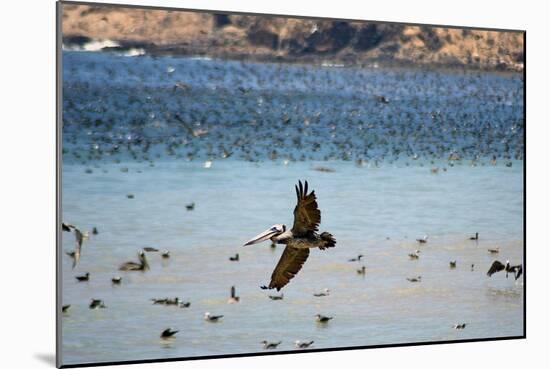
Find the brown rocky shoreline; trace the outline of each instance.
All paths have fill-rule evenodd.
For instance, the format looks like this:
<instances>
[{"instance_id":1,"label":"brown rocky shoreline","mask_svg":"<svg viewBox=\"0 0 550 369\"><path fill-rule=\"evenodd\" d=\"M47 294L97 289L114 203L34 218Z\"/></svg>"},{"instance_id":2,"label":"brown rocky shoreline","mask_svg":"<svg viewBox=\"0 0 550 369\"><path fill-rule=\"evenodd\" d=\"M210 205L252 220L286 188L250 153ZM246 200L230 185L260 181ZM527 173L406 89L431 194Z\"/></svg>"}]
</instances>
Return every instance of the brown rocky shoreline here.
<instances>
[{"instance_id":1,"label":"brown rocky shoreline","mask_svg":"<svg viewBox=\"0 0 550 369\"><path fill-rule=\"evenodd\" d=\"M152 55L189 55L276 62L325 63L352 65L416 66L498 71L524 71L524 33L405 25L398 24L263 16L217 14L201 12L156 10L102 6L64 4L62 18L63 43L65 47L78 47L95 40L110 40L116 42L115 50L142 49Z\"/></svg>"}]
</instances>

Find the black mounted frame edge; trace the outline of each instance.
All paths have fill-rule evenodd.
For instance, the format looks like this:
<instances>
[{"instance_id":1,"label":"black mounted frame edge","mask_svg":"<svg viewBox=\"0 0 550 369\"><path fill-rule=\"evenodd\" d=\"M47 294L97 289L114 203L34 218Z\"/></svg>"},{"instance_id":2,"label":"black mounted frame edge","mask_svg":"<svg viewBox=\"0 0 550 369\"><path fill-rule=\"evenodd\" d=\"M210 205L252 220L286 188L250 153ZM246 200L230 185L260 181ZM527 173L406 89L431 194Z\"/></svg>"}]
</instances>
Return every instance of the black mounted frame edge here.
<instances>
[{"instance_id":1,"label":"black mounted frame edge","mask_svg":"<svg viewBox=\"0 0 550 369\"><path fill-rule=\"evenodd\" d=\"M526 30L442 25L401 22L367 20L279 14L270 14L204 9L195 9L153 6L124 4L58 0L56 4L56 368L74 368L100 366L157 363L200 360L278 355L346 351L368 349L435 345L527 339L527 295L526 212L527 196L526 192L527 156L527 140L526 93L527 59ZM254 16L285 17L300 19L316 19L385 24L397 24L404 25L505 32L519 32L523 34L524 61L523 76L523 109L524 131L523 182L523 256L524 274L523 313L523 335L515 336L440 341L415 342L361 346L338 347L297 351L258 352L233 354L136 360L97 362L62 365L62 331L60 314L62 287L60 253L61 241L61 177L62 157L61 153L62 131L62 8L64 4L71 5L84 5L133 8L149 10L183 11L205 13L233 14Z\"/></svg>"}]
</instances>

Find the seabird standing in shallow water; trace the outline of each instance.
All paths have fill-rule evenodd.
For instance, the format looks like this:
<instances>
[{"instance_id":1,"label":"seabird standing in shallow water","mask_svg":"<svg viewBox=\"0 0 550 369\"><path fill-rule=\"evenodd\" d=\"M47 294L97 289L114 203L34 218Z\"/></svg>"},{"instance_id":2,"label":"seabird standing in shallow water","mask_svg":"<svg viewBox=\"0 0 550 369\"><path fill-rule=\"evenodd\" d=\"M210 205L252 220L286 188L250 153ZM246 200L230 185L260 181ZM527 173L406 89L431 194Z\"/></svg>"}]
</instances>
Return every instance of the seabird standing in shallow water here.
<instances>
[{"instance_id":1,"label":"seabird standing in shallow water","mask_svg":"<svg viewBox=\"0 0 550 369\"><path fill-rule=\"evenodd\" d=\"M329 232L317 233L319 225L321 221L321 214L317 204L315 192L308 193L308 183L306 180L304 186L300 180L299 184L295 187L297 199L297 204L294 210L294 223L292 229L288 230L284 224L277 224L248 241L244 246L255 244L263 241L270 240L274 243L285 244L286 246L280 259L272 274L269 286L262 286L262 289L271 289L275 288L278 291L286 285L301 269L308 257L310 248L318 248L322 250L335 246L336 242L332 235Z\"/></svg>"},{"instance_id":2,"label":"seabird standing in shallow water","mask_svg":"<svg viewBox=\"0 0 550 369\"><path fill-rule=\"evenodd\" d=\"M506 278L508 278L508 273L513 273L515 277L515 280L519 279L523 272L522 264L511 266L509 261L507 259L506 264L503 264L497 260L498 261L494 261L487 273L487 276L491 277L494 273L504 270L506 271Z\"/></svg>"}]
</instances>

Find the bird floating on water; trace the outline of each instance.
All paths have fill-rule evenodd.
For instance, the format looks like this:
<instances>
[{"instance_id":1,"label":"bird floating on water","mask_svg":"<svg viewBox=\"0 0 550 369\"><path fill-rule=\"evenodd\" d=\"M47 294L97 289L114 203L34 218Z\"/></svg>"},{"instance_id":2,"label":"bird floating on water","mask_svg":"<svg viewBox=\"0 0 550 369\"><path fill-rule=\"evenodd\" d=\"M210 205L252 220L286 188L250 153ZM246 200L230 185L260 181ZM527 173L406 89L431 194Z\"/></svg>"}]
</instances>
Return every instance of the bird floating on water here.
<instances>
[{"instance_id":1,"label":"bird floating on water","mask_svg":"<svg viewBox=\"0 0 550 369\"><path fill-rule=\"evenodd\" d=\"M330 290L328 288L324 288L322 292L312 294L314 295L312 296L318 297L322 297L329 296L330 294Z\"/></svg>"},{"instance_id":2,"label":"bird floating on water","mask_svg":"<svg viewBox=\"0 0 550 369\"><path fill-rule=\"evenodd\" d=\"M409 258L412 259L419 259L420 250L415 250L415 252L413 253L408 254Z\"/></svg>"},{"instance_id":3,"label":"bird floating on water","mask_svg":"<svg viewBox=\"0 0 550 369\"><path fill-rule=\"evenodd\" d=\"M487 273L487 276L491 277L494 273L504 270L506 271L506 278L508 278L508 273L513 273L515 277L515 280L519 279L523 272L522 264L511 266L509 261L507 260L505 264L503 264L497 260L495 261L494 261Z\"/></svg>"},{"instance_id":4,"label":"bird floating on water","mask_svg":"<svg viewBox=\"0 0 550 369\"><path fill-rule=\"evenodd\" d=\"M122 280L123 279L119 276L118 276L111 278L112 284L116 285L120 285Z\"/></svg>"},{"instance_id":5,"label":"bird floating on water","mask_svg":"<svg viewBox=\"0 0 550 369\"><path fill-rule=\"evenodd\" d=\"M272 300L283 300L284 296L284 294L280 294L282 295L269 295L268 297Z\"/></svg>"},{"instance_id":6,"label":"bird floating on water","mask_svg":"<svg viewBox=\"0 0 550 369\"><path fill-rule=\"evenodd\" d=\"M455 259L454 261L450 261L449 264L449 265L451 269L455 269L457 264L457 262Z\"/></svg>"},{"instance_id":7,"label":"bird floating on water","mask_svg":"<svg viewBox=\"0 0 550 369\"><path fill-rule=\"evenodd\" d=\"M479 233L477 232L474 234L476 235L469 238L471 240L476 240L476 242L479 238Z\"/></svg>"},{"instance_id":8,"label":"bird floating on water","mask_svg":"<svg viewBox=\"0 0 550 369\"><path fill-rule=\"evenodd\" d=\"M488 252L492 254L494 254L499 253L500 249L499 251L499 247L495 247L497 248L492 248L488 249Z\"/></svg>"},{"instance_id":9,"label":"bird floating on water","mask_svg":"<svg viewBox=\"0 0 550 369\"><path fill-rule=\"evenodd\" d=\"M79 283L80 282L89 281L89 278L90 274L91 273L87 272L83 275L80 275L75 277Z\"/></svg>"},{"instance_id":10,"label":"bird floating on water","mask_svg":"<svg viewBox=\"0 0 550 369\"><path fill-rule=\"evenodd\" d=\"M238 296L236 296L236 291L235 286L232 286L230 292L230 297L227 302L228 304L232 304L237 303L240 301L240 297Z\"/></svg>"},{"instance_id":11,"label":"bird floating on water","mask_svg":"<svg viewBox=\"0 0 550 369\"><path fill-rule=\"evenodd\" d=\"M143 251L148 252L157 252L160 251L156 248L152 247L145 247L144 246Z\"/></svg>"},{"instance_id":12,"label":"bird floating on water","mask_svg":"<svg viewBox=\"0 0 550 369\"><path fill-rule=\"evenodd\" d=\"M334 317L325 316L320 314L316 314L315 316L318 323L326 323L330 321Z\"/></svg>"},{"instance_id":13,"label":"bird floating on water","mask_svg":"<svg viewBox=\"0 0 550 369\"><path fill-rule=\"evenodd\" d=\"M230 256L229 259L231 261L239 261L239 255L238 253L233 256Z\"/></svg>"},{"instance_id":14,"label":"bird floating on water","mask_svg":"<svg viewBox=\"0 0 550 369\"><path fill-rule=\"evenodd\" d=\"M363 266L361 268L357 270L357 274L361 275L365 275L366 273L366 268L367 267Z\"/></svg>"},{"instance_id":15,"label":"bird floating on water","mask_svg":"<svg viewBox=\"0 0 550 369\"><path fill-rule=\"evenodd\" d=\"M185 206L188 211L190 211L194 210L195 206L195 203L193 202L191 203L185 205Z\"/></svg>"},{"instance_id":16,"label":"bird floating on water","mask_svg":"<svg viewBox=\"0 0 550 369\"><path fill-rule=\"evenodd\" d=\"M165 251L161 254L162 258L166 259L169 258L170 258L170 251L166 251L168 250Z\"/></svg>"},{"instance_id":17,"label":"bird floating on water","mask_svg":"<svg viewBox=\"0 0 550 369\"><path fill-rule=\"evenodd\" d=\"M103 300L99 299L92 299L89 306L90 309L106 308L105 304L104 304Z\"/></svg>"},{"instance_id":18,"label":"bird floating on water","mask_svg":"<svg viewBox=\"0 0 550 369\"><path fill-rule=\"evenodd\" d=\"M138 261L137 263L132 261L124 263L119 267L119 270L124 271L145 271L150 269L144 252L139 250L138 254L139 263Z\"/></svg>"},{"instance_id":19,"label":"bird floating on water","mask_svg":"<svg viewBox=\"0 0 550 369\"><path fill-rule=\"evenodd\" d=\"M315 341L303 342L299 340L296 340L295 343L295 347L299 349L302 349L310 347L314 342Z\"/></svg>"},{"instance_id":20,"label":"bird floating on water","mask_svg":"<svg viewBox=\"0 0 550 369\"><path fill-rule=\"evenodd\" d=\"M224 315L211 315L211 313L209 312L205 312L204 317L205 320L209 322L217 322L222 319Z\"/></svg>"},{"instance_id":21,"label":"bird floating on water","mask_svg":"<svg viewBox=\"0 0 550 369\"><path fill-rule=\"evenodd\" d=\"M272 274L269 286L262 286L262 289L271 289L275 288L278 291L282 288L299 272L309 255L309 248L318 248L322 250L335 246L336 242L332 235L326 231L317 235L318 227L321 221L321 213L318 207L314 190L308 194L308 183L306 180L304 186L300 180L299 184L295 187L297 199L297 204L294 210L294 223L292 229L288 230L284 224L277 224L248 241L244 246L255 244L263 241L270 240L274 243L285 244L286 246L280 259Z\"/></svg>"},{"instance_id":22,"label":"bird floating on water","mask_svg":"<svg viewBox=\"0 0 550 369\"><path fill-rule=\"evenodd\" d=\"M269 342L265 340L261 342L263 345L264 349L276 349L282 342L283 341L273 342Z\"/></svg>"},{"instance_id":23,"label":"bird floating on water","mask_svg":"<svg viewBox=\"0 0 550 369\"><path fill-rule=\"evenodd\" d=\"M178 330L172 330L171 328L167 328L161 333L160 337L164 339L169 338L174 338L175 334L179 332Z\"/></svg>"},{"instance_id":24,"label":"bird floating on water","mask_svg":"<svg viewBox=\"0 0 550 369\"><path fill-rule=\"evenodd\" d=\"M349 259L348 262L354 262L362 260L360 259L365 255L360 254L357 257Z\"/></svg>"},{"instance_id":25,"label":"bird floating on water","mask_svg":"<svg viewBox=\"0 0 550 369\"><path fill-rule=\"evenodd\" d=\"M192 302L181 302L179 306L181 307L179 308L186 308L190 307L191 303Z\"/></svg>"},{"instance_id":26,"label":"bird floating on water","mask_svg":"<svg viewBox=\"0 0 550 369\"><path fill-rule=\"evenodd\" d=\"M466 325L466 323L462 323L460 324L456 324L454 325L454 329L461 330L461 329L465 329Z\"/></svg>"},{"instance_id":27,"label":"bird floating on water","mask_svg":"<svg viewBox=\"0 0 550 369\"><path fill-rule=\"evenodd\" d=\"M414 282L421 282L421 278L423 277L420 276L415 277L408 278L406 279L410 282L416 283Z\"/></svg>"},{"instance_id":28,"label":"bird floating on water","mask_svg":"<svg viewBox=\"0 0 550 369\"><path fill-rule=\"evenodd\" d=\"M422 238L417 239L415 240L419 243L427 243L428 239L428 235L426 235Z\"/></svg>"}]
</instances>

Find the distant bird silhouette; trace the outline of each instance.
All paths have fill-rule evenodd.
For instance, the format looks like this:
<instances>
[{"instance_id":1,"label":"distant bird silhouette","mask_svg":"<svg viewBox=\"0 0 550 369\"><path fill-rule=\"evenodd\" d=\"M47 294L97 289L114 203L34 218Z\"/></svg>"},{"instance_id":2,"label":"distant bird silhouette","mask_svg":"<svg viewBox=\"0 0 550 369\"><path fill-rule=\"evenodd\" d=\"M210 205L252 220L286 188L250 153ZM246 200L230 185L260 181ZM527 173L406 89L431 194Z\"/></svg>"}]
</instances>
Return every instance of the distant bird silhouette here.
<instances>
[{"instance_id":1,"label":"distant bird silhouette","mask_svg":"<svg viewBox=\"0 0 550 369\"><path fill-rule=\"evenodd\" d=\"M298 340L296 341L295 342L295 347L299 349L302 349L310 347L314 342L315 341L303 342L302 342Z\"/></svg>"},{"instance_id":2,"label":"distant bird silhouette","mask_svg":"<svg viewBox=\"0 0 550 369\"><path fill-rule=\"evenodd\" d=\"M521 264L513 266L510 265L509 261L506 261L506 264L503 264L497 260L498 261L494 261L487 273L488 276L490 277L495 273L505 270L506 272L506 278L508 278L508 273L513 273L515 277L515 280L519 279L523 272L523 269Z\"/></svg>"},{"instance_id":3,"label":"distant bird silhouette","mask_svg":"<svg viewBox=\"0 0 550 369\"><path fill-rule=\"evenodd\" d=\"M195 206L195 203L194 202L186 205L185 206L188 211L194 210Z\"/></svg>"},{"instance_id":4,"label":"distant bird silhouette","mask_svg":"<svg viewBox=\"0 0 550 369\"><path fill-rule=\"evenodd\" d=\"M326 323L330 321L334 317L325 316L320 314L316 314L315 316L318 323Z\"/></svg>"},{"instance_id":5,"label":"distant bird silhouette","mask_svg":"<svg viewBox=\"0 0 550 369\"><path fill-rule=\"evenodd\" d=\"M497 248L492 248L488 249L488 252L492 254L494 254L499 253L500 249L499 251L499 247L495 247Z\"/></svg>"},{"instance_id":6,"label":"distant bird silhouette","mask_svg":"<svg viewBox=\"0 0 550 369\"><path fill-rule=\"evenodd\" d=\"M261 342L264 346L263 345L264 349L276 349L281 343L281 341L275 342L269 342L265 340Z\"/></svg>"},{"instance_id":7,"label":"distant bird silhouette","mask_svg":"<svg viewBox=\"0 0 550 369\"><path fill-rule=\"evenodd\" d=\"M228 301L229 305L230 304L238 303L240 299L240 297L236 296L236 291L235 286L232 286L230 292L230 297Z\"/></svg>"},{"instance_id":8,"label":"distant bird silhouette","mask_svg":"<svg viewBox=\"0 0 550 369\"><path fill-rule=\"evenodd\" d=\"M452 261L451 262L450 260L449 265L451 269L455 269L457 264L456 260Z\"/></svg>"},{"instance_id":9,"label":"distant bird silhouette","mask_svg":"<svg viewBox=\"0 0 550 369\"><path fill-rule=\"evenodd\" d=\"M111 279L112 283L112 284L117 285L121 284L122 278L120 276L116 276Z\"/></svg>"},{"instance_id":10,"label":"distant bird silhouette","mask_svg":"<svg viewBox=\"0 0 550 369\"><path fill-rule=\"evenodd\" d=\"M324 288L324 290L323 291L318 293L314 293L313 296L318 297L322 297L331 295L330 294L330 290L328 288Z\"/></svg>"},{"instance_id":11,"label":"distant bird silhouette","mask_svg":"<svg viewBox=\"0 0 550 369\"><path fill-rule=\"evenodd\" d=\"M426 235L422 238L417 239L415 240L419 243L427 243L428 239L428 235Z\"/></svg>"},{"instance_id":12,"label":"distant bird silhouette","mask_svg":"<svg viewBox=\"0 0 550 369\"><path fill-rule=\"evenodd\" d=\"M92 234L95 235L99 234L98 233L98 229L94 226L92 230Z\"/></svg>"},{"instance_id":13,"label":"distant bird silhouette","mask_svg":"<svg viewBox=\"0 0 550 369\"><path fill-rule=\"evenodd\" d=\"M180 305L181 308L186 308L190 307L191 303L192 302L181 302Z\"/></svg>"},{"instance_id":14,"label":"distant bird silhouette","mask_svg":"<svg viewBox=\"0 0 550 369\"><path fill-rule=\"evenodd\" d=\"M415 250L415 252L413 253L408 254L409 258L412 259L419 259L420 250Z\"/></svg>"},{"instance_id":15,"label":"distant bird silhouette","mask_svg":"<svg viewBox=\"0 0 550 369\"><path fill-rule=\"evenodd\" d=\"M127 194L127 198L130 199L134 199L135 195L130 193L131 194Z\"/></svg>"},{"instance_id":16,"label":"distant bird silhouette","mask_svg":"<svg viewBox=\"0 0 550 369\"><path fill-rule=\"evenodd\" d=\"M461 323L463 324L456 324L454 325L454 329L460 330L465 328L466 327L466 323Z\"/></svg>"},{"instance_id":17,"label":"distant bird silhouette","mask_svg":"<svg viewBox=\"0 0 550 369\"><path fill-rule=\"evenodd\" d=\"M105 304L104 304L103 300L99 299L92 299L89 306L90 309L106 308Z\"/></svg>"},{"instance_id":18,"label":"distant bird silhouette","mask_svg":"<svg viewBox=\"0 0 550 369\"><path fill-rule=\"evenodd\" d=\"M68 311L68 309L72 306L69 304L65 305L63 305L62 308L62 312L64 313Z\"/></svg>"},{"instance_id":19,"label":"distant bird silhouette","mask_svg":"<svg viewBox=\"0 0 550 369\"><path fill-rule=\"evenodd\" d=\"M89 281L89 278L90 274L91 273L87 272L83 275L81 275L74 277L80 282Z\"/></svg>"},{"instance_id":20,"label":"distant bird silhouette","mask_svg":"<svg viewBox=\"0 0 550 369\"><path fill-rule=\"evenodd\" d=\"M233 256L229 257L229 260L232 261L239 261L239 254L237 254L239 253L235 254L235 256Z\"/></svg>"},{"instance_id":21,"label":"distant bird silhouette","mask_svg":"<svg viewBox=\"0 0 550 369\"><path fill-rule=\"evenodd\" d=\"M472 240L478 240L479 238L479 233L477 232L476 231L475 236L470 237L469 239Z\"/></svg>"},{"instance_id":22,"label":"distant bird silhouette","mask_svg":"<svg viewBox=\"0 0 550 369\"><path fill-rule=\"evenodd\" d=\"M282 295L269 295L268 297L272 300L283 300L284 296L284 294L280 294Z\"/></svg>"},{"instance_id":23,"label":"distant bird silhouette","mask_svg":"<svg viewBox=\"0 0 550 369\"><path fill-rule=\"evenodd\" d=\"M409 282L421 282L421 276L416 276L418 277L406 278Z\"/></svg>"},{"instance_id":24,"label":"distant bird silhouette","mask_svg":"<svg viewBox=\"0 0 550 369\"><path fill-rule=\"evenodd\" d=\"M350 262L354 262L362 260L360 259L365 255L360 254L357 257L349 259L348 261Z\"/></svg>"},{"instance_id":25,"label":"distant bird silhouette","mask_svg":"<svg viewBox=\"0 0 550 369\"><path fill-rule=\"evenodd\" d=\"M361 275L365 275L366 273L366 268L367 267L363 266L355 272L357 272L357 274Z\"/></svg>"},{"instance_id":26,"label":"distant bird silhouette","mask_svg":"<svg viewBox=\"0 0 550 369\"><path fill-rule=\"evenodd\" d=\"M212 315L208 312L205 312L204 317L205 320L209 322L217 322L223 318L223 315Z\"/></svg>"},{"instance_id":27,"label":"distant bird silhouette","mask_svg":"<svg viewBox=\"0 0 550 369\"><path fill-rule=\"evenodd\" d=\"M167 250L163 252L161 256L165 259L170 258L170 251L167 251Z\"/></svg>"},{"instance_id":28,"label":"distant bird silhouette","mask_svg":"<svg viewBox=\"0 0 550 369\"><path fill-rule=\"evenodd\" d=\"M179 332L178 330L172 330L171 328L167 328L161 333L160 337L164 339L169 338L171 338L175 336L175 334Z\"/></svg>"},{"instance_id":29,"label":"distant bird silhouette","mask_svg":"<svg viewBox=\"0 0 550 369\"><path fill-rule=\"evenodd\" d=\"M144 246L143 251L148 252L157 252L160 251L156 248L152 247L145 247Z\"/></svg>"}]
</instances>

